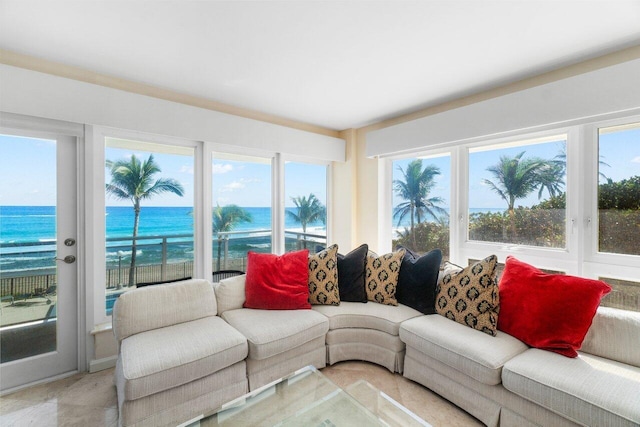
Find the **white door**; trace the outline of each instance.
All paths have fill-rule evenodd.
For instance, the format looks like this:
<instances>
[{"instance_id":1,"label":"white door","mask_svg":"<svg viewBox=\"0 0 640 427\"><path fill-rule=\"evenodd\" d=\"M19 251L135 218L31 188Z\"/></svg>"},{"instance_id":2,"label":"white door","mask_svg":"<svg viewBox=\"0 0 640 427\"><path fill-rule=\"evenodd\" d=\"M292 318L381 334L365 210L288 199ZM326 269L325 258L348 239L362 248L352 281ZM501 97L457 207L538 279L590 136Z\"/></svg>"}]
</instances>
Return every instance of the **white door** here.
<instances>
[{"instance_id":1,"label":"white door","mask_svg":"<svg viewBox=\"0 0 640 427\"><path fill-rule=\"evenodd\" d=\"M41 133L31 134L0 128L0 356L0 391L7 391L24 385L76 371L78 367L78 295L77 272L77 141L75 137Z\"/></svg>"}]
</instances>

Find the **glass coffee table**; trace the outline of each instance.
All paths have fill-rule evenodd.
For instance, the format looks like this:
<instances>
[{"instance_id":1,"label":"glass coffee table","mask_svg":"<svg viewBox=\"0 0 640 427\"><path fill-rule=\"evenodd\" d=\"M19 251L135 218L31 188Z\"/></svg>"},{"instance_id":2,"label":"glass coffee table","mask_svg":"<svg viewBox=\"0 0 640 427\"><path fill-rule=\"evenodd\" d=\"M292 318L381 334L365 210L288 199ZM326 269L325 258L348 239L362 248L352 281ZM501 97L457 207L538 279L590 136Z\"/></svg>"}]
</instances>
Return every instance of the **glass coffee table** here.
<instances>
[{"instance_id":1,"label":"glass coffee table","mask_svg":"<svg viewBox=\"0 0 640 427\"><path fill-rule=\"evenodd\" d=\"M363 380L356 382L343 390L332 382L313 367L309 366L297 371L292 374L229 402L211 414L205 414L181 425L193 427L234 426L308 426L318 427L351 426L431 426L398 403Z\"/></svg>"}]
</instances>

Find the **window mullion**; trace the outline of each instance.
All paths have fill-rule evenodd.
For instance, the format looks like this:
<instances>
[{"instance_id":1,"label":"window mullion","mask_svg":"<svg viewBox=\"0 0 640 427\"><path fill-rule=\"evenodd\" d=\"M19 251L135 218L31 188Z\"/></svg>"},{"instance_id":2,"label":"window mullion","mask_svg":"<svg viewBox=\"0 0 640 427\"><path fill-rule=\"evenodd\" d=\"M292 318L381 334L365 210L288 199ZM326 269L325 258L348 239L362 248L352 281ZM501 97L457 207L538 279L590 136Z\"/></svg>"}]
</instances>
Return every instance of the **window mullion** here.
<instances>
[{"instance_id":1,"label":"window mullion","mask_svg":"<svg viewBox=\"0 0 640 427\"><path fill-rule=\"evenodd\" d=\"M285 250L284 223L285 201L285 188L284 181L285 177L284 166L284 160L281 153L276 153L272 160L272 243L273 253L278 254L283 254Z\"/></svg>"}]
</instances>

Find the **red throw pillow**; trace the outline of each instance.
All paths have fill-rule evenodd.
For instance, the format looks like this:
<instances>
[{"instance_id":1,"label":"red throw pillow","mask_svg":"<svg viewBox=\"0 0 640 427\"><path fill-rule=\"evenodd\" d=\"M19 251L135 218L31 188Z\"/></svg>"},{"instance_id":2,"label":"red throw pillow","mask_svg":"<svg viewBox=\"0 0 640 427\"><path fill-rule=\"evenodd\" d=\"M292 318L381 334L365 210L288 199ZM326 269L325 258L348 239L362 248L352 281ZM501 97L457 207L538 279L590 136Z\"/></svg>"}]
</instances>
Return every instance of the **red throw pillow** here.
<instances>
[{"instance_id":1,"label":"red throw pillow","mask_svg":"<svg viewBox=\"0 0 640 427\"><path fill-rule=\"evenodd\" d=\"M245 286L245 308L266 309L310 309L308 278L308 255L309 251L305 250L290 252L280 256L271 254L260 254L249 250Z\"/></svg>"},{"instance_id":2,"label":"red throw pillow","mask_svg":"<svg viewBox=\"0 0 640 427\"><path fill-rule=\"evenodd\" d=\"M500 309L497 328L519 339L530 346L558 353L568 357L576 357L598 307L602 297L611 291L611 287L602 281L558 274L548 274L509 255L499 285Z\"/></svg>"}]
</instances>

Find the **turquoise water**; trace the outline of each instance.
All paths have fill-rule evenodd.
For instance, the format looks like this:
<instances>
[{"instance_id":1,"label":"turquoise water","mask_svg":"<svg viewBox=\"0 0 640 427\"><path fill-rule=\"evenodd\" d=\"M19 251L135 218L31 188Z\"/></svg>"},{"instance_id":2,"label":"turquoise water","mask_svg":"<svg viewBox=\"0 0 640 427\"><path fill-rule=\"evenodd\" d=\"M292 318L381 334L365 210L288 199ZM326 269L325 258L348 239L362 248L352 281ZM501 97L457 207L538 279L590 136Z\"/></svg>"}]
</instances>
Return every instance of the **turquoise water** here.
<instances>
[{"instance_id":1,"label":"turquoise water","mask_svg":"<svg viewBox=\"0 0 640 427\"><path fill-rule=\"evenodd\" d=\"M55 241L55 206L0 206L0 271L4 275L36 270L50 270L55 267L55 245L46 243ZM138 236L156 236L183 235L167 241L167 258L173 262L193 261L193 209L189 207L142 207ZM252 222L240 224L233 230L246 233L234 234L228 245L228 249L230 257L240 257L245 255L248 250L271 252L271 240L270 233L255 233L255 230L271 230L271 207L248 207L244 209L252 215ZM131 254L131 240L113 240L131 236L134 218L133 208L129 207L107 207L105 217L107 242L106 259L108 266L115 267L120 259L126 264ZM146 239L138 241L137 260L139 265L160 263L162 258L162 239ZM285 228L290 229L300 229L299 224L285 216ZM308 232L324 229L324 225L320 222L308 224ZM215 238L212 244L213 254L217 258L218 242ZM12 244L22 244L38 242L42 245L12 247ZM286 209L294 211L295 207Z\"/></svg>"},{"instance_id":2,"label":"turquoise water","mask_svg":"<svg viewBox=\"0 0 640 427\"><path fill-rule=\"evenodd\" d=\"M0 272L4 275L14 275L33 270L50 270L54 268L55 245L51 242L56 238L55 229L55 206L0 206ZM167 243L167 258L172 262L193 261L193 222L192 207L143 207L140 215L139 236L153 236L186 235L186 236L169 239ZM255 230L271 230L271 207L246 207L254 220L250 223L241 223L234 230L242 233L233 235L228 242L228 252L230 257L243 257L249 249L259 252L271 252L271 233L256 233ZM119 261L126 263L131 255L131 241L116 239L131 236L134 216L132 207L107 207L105 220L107 241L106 257L107 265L115 268ZM137 254L138 265L160 263L162 258L162 241L158 239L139 240ZM308 224L307 231L311 233L318 229L319 234L324 234L324 225L320 222ZM285 229L300 229L300 225L286 215L285 220ZM212 245L214 258L217 258L219 244L215 236ZM12 244L40 241L40 245L13 247ZM472 212L503 211L503 209L472 209ZM287 239L286 243L288 248L294 244L293 239ZM400 227L409 225L409 220L405 219ZM287 210L295 211L294 207Z\"/></svg>"}]
</instances>

